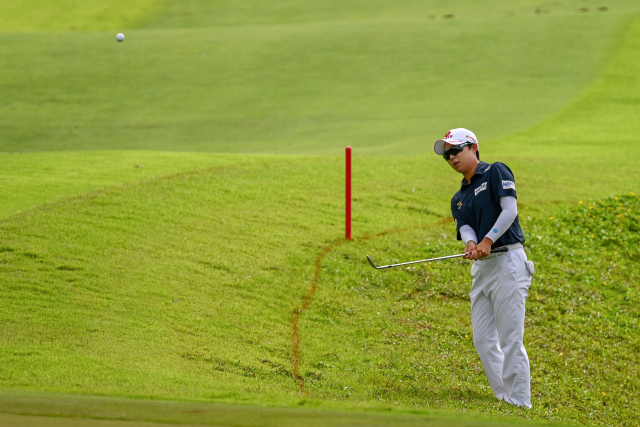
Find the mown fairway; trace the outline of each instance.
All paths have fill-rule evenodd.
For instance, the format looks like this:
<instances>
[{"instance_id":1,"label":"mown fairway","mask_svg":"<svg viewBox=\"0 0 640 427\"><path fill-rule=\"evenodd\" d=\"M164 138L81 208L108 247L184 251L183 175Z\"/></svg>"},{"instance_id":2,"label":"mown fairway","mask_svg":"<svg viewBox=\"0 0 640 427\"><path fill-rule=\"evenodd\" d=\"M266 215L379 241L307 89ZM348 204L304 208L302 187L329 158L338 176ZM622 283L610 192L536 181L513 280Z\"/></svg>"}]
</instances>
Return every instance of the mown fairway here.
<instances>
[{"instance_id":1,"label":"mown fairway","mask_svg":"<svg viewBox=\"0 0 640 427\"><path fill-rule=\"evenodd\" d=\"M137 149L220 152L334 153L346 145L359 146L359 152L405 154L430 153L427 136L453 127L461 119L486 141L526 127L561 109L598 75L638 5L631 1L609 0L606 13L582 0L567 0L542 9L528 1L508 2L497 8L494 1L421 2L409 1L372 3L327 1L311 7L298 0L267 8L245 1L246 11L221 3L207 9L205 1L177 3L144 29L128 30L125 43L115 43L116 24L111 32L0 34L0 42L5 46L0 57L0 79L4 102L0 106L0 151L10 152L109 149ZM254 22L253 16L262 16L262 21ZM331 11L323 16L316 9ZM590 5L588 13L578 10Z\"/></svg>"},{"instance_id":2,"label":"mown fairway","mask_svg":"<svg viewBox=\"0 0 640 427\"><path fill-rule=\"evenodd\" d=\"M132 26L123 45L113 40L116 31L66 33L65 18L49 28L34 18L21 35L11 26L0 38L8 48L1 52L0 159L0 388L0 423L43 424L42 418L19 418L8 413L175 423L262 425L264 419L295 423L429 425L424 415L454 425L483 425L490 421L470 414L581 423L600 425L638 425L638 280L640 208L635 135L640 134L640 6L628 1L565 1L549 6L520 1L489 6L488 2L399 2L393 9L385 3L328 2L321 7L290 1L267 7L260 2L214 3L194 1L176 3L138 2L127 16L107 21L87 2L83 30L104 30L120 24ZM430 150L434 139L460 124L478 132L483 160L507 162L517 176L521 220L527 236L528 255L538 266L529 298L526 343L532 362L534 409L527 411L500 404L493 397L473 348L468 310L469 264L461 260L377 273L366 264L365 253L384 263L460 252L448 209L460 178ZM354 145L354 242L343 241L343 146ZM423 417L338 414L236 409L211 405L209 401L336 410L414 412ZM198 404L167 403L163 413L153 402L74 397L83 394L174 400L197 400ZM441 409L463 411L461 415L433 412Z\"/></svg>"}]
</instances>

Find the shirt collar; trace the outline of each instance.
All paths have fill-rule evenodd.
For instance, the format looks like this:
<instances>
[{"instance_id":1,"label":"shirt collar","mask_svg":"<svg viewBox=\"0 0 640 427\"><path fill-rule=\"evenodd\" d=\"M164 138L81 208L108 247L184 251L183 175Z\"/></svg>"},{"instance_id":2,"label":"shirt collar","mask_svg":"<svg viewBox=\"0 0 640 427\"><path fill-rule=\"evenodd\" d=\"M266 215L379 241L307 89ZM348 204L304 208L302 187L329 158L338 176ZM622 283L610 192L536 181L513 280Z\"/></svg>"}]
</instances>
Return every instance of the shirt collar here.
<instances>
[{"instance_id":1,"label":"shirt collar","mask_svg":"<svg viewBox=\"0 0 640 427\"><path fill-rule=\"evenodd\" d=\"M480 160L472 177L471 180L472 182L476 176L480 175L484 175L484 174L490 167L490 165ZM463 178L461 183L463 188L464 187L469 185L471 184L465 180L467 179Z\"/></svg>"}]
</instances>

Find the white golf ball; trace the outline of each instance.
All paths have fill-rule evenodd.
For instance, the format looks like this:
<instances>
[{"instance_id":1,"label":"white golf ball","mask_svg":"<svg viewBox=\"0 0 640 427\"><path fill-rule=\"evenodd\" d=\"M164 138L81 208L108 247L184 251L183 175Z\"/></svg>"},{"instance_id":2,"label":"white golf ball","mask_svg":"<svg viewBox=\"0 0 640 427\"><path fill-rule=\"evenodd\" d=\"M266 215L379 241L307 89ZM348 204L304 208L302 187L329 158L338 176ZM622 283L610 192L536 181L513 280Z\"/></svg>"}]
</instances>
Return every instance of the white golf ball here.
<instances>
[{"instance_id":1,"label":"white golf ball","mask_svg":"<svg viewBox=\"0 0 640 427\"><path fill-rule=\"evenodd\" d=\"M116 40L119 42L120 42L124 41L125 37L124 34L120 33L119 32L116 36Z\"/></svg>"}]
</instances>

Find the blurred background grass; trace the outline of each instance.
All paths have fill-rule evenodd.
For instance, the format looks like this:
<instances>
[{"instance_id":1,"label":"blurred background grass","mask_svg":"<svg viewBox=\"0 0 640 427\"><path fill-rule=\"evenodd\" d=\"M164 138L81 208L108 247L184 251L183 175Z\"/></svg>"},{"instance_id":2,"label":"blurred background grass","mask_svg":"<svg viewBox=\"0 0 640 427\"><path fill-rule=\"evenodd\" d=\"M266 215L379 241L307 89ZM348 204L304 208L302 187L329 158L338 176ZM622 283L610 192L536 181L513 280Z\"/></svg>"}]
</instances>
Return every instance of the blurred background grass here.
<instances>
[{"instance_id":1,"label":"blurred background grass","mask_svg":"<svg viewBox=\"0 0 640 427\"><path fill-rule=\"evenodd\" d=\"M527 127L560 110L602 71L637 7L632 1L609 0L607 11L579 9L591 1L566 0L544 8L525 1L506 3L462 1L452 2L356 2L216 2L192 1L157 5L160 15L143 29L128 30L124 44L113 41L118 28L108 32L0 34L0 43L8 47L0 58L0 80L4 101L0 107L0 151L13 152L65 150L130 149L221 152L336 153L345 145L356 145L360 153L416 154L430 152L430 140L462 122L478 134L483 143Z\"/></svg>"},{"instance_id":2,"label":"blurred background grass","mask_svg":"<svg viewBox=\"0 0 640 427\"><path fill-rule=\"evenodd\" d=\"M112 30L116 28L129 28L140 19L144 19L157 8L161 2L157 0L112 0L108 2L73 0L62 0L53 2L45 0L27 0L27 1L0 2L0 33L54 32L87 31Z\"/></svg>"}]
</instances>

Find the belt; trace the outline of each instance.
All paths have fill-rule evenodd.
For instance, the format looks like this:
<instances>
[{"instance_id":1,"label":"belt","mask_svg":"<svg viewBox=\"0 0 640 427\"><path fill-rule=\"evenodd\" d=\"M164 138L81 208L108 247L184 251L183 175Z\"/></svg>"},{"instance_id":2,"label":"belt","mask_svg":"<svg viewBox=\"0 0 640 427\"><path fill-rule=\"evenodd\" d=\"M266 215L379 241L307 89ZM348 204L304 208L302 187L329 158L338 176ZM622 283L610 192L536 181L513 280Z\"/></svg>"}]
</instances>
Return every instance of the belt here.
<instances>
[{"instance_id":1,"label":"belt","mask_svg":"<svg viewBox=\"0 0 640 427\"><path fill-rule=\"evenodd\" d=\"M508 250L509 251L517 249L523 248L523 244L521 243L516 243L512 244L503 246L506 247Z\"/></svg>"},{"instance_id":2,"label":"belt","mask_svg":"<svg viewBox=\"0 0 640 427\"><path fill-rule=\"evenodd\" d=\"M511 244L502 246L507 248L507 252L510 251L518 249L523 248L523 244L521 243L513 243L515 244ZM491 259L505 254L505 252L498 252L500 253L490 254L488 256L476 261L481 261Z\"/></svg>"}]
</instances>

